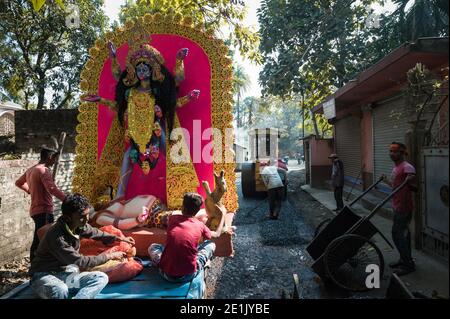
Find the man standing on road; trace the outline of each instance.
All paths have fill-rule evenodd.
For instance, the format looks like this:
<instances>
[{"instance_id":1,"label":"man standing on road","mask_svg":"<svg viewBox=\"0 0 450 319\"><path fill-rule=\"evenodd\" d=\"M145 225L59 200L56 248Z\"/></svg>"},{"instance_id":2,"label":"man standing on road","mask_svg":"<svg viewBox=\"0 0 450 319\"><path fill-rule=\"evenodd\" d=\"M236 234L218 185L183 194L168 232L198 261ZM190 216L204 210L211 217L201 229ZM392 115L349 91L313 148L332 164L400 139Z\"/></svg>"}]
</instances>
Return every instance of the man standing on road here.
<instances>
[{"instance_id":1,"label":"man standing on road","mask_svg":"<svg viewBox=\"0 0 450 319\"><path fill-rule=\"evenodd\" d=\"M344 208L343 198L344 176L344 167L343 162L339 159L337 154L331 154L328 158L332 160L332 173L331 178L334 191L334 195L336 202L337 208L333 211L339 211Z\"/></svg>"},{"instance_id":2,"label":"man standing on road","mask_svg":"<svg viewBox=\"0 0 450 319\"><path fill-rule=\"evenodd\" d=\"M281 205L284 195L284 188L287 183L287 176L285 170L276 166L276 160L269 161L267 166L265 166L261 172L261 176L264 183L268 191L269 209L270 210L269 215L269 219L278 219L279 214L281 210ZM285 183L284 185L283 180L280 174L284 177Z\"/></svg>"},{"instance_id":3,"label":"man standing on road","mask_svg":"<svg viewBox=\"0 0 450 319\"><path fill-rule=\"evenodd\" d=\"M407 155L407 150L404 144L397 142L392 142L390 146L390 157L394 164L390 180L383 174L383 181L394 189L401 185L406 179L408 181L406 186L393 196L392 205L394 212L394 217L392 231L392 237L395 245L400 255L400 260L389 265L397 275L401 276L415 271L415 264L412 258L411 249L411 235L409 229L409 225L411 221L414 207L414 197L412 192L417 190L416 172L414 167L403 158Z\"/></svg>"},{"instance_id":4,"label":"man standing on road","mask_svg":"<svg viewBox=\"0 0 450 319\"><path fill-rule=\"evenodd\" d=\"M30 214L35 224L34 236L30 251L30 262L32 261L39 244L39 239L37 235L37 230L45 225L54 222L52 195L64 202L65 194L58 189L53 180L51 168L56 162L58 155L58 151L48 148L43 147L40 152L40 159L39 163L30 168L16 181L15 185L27 193L31 195L31 201Z\"/></svg>"}]
</instances>

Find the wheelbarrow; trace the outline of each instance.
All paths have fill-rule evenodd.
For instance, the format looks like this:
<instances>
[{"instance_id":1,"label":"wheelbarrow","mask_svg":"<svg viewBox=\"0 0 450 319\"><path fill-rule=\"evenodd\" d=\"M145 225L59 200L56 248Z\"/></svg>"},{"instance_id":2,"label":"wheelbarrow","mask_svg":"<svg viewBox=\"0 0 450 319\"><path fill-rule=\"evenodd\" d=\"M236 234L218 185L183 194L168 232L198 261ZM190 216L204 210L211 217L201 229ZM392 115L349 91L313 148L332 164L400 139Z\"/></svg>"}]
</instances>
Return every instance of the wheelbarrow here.
<instances>
[{"instance_id":1,"label":"wheelbarrow","mask_svg":"<svg viewBox=\"0 0 450 319\"><path fill-rule=\"evenodd\" d=\"M407 179L392 192L366 216L362 217L354 213L350 208L354 204L379 184L383 180L380 178L360 195L347 205L332 219L324 221L318 228L315 236L306 249L314 261L312 268L321 278L327 281L331 280L335 284L344 289L352 291L365 291L369 289L366 284L366 280L369 274L368 270L368 266L377 267L380 278L382 278L384 271L384 260L382 252L371 239L377 232L393 250L394 247L389 241L370 221L379 209L407 184Z\"/></svg>"}]
</instances>

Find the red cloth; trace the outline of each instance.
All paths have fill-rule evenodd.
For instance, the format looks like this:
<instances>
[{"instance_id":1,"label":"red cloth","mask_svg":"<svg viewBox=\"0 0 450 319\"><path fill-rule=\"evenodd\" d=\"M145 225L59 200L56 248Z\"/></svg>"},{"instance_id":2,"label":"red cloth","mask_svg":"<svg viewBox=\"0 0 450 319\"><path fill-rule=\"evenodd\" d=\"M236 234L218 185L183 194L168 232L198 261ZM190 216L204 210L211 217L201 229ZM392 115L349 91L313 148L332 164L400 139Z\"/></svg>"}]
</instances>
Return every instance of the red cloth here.
<instances>
[{"instance_id":1,"label":"red cloth","mask_svg":"<svg viewBox=\"0 0 450 319\"><path fill-rule=\"evenodd\" d=\"M118 251L127 252L132 249L132 245L125 242L119 241L114 242L112 245L108 246L104 245L102 241L86 238L82 238L80 244L80 254L88 256L95 256L105 252L109 253ZM111 225L98 228L102 231L114 235L118 237L124 237L124 234L118 229Z\"/></svg>"},{"instance_id":2,"label":"red cloth","mask_svg":"<svg viewBox=\"0 0 450 319\"><path fill-rule=\"evenodd\" d=\"M411 213L414 207L414 200L413 195L411 190L407 185L403 189L393 196L392 202L392 206L395 211L401 213ZM401 185L409 174L416 174L415 168L411 164L406 161L404 161L394 167L392 171L391 179L393 182L393 187L394 189Z\"/></svg>"},{"instance_id":3,"label":"red cloth","mask_svg":"<svg viewBox=\"0 0 450 319\"><path fill-rule=\"evenodd\" d=\"M143 270L143 266L136 261L130 258L113 267L102 269L103 272L108 275L109 281L111 283L126 281L131 279L138 275ZM106 246L100 241L85 238L81 239L80 248L80 253L89 256L95 256L104 253L109 253L121 251L129 253L133 246L127 243L118 241L113 244L113 246ZM100 228L100 230L119 237L124 237L122 231L112 226L105 226Z\"/></svg>"},{"instance_id":4,"label":"red cloth","mask_svg":"<svg viewBox=\"0 0 450 319\"><path fill-rule=\"evenodd\" d=\"M37 164L26 171L16 182L16 186L29 193L31 196L30 217L45 212L52 213L54 208L53 206L52 195L63 201L66 195L58 189L53 180L52 174L49 168L46 167L45 164Z\"/></svg>"},{"instance_id":5,"label":"red cloth","mask_svg":"<svg viewBox=\"0 0 450 319\"><path fill-rule=\"evenodd\" d=\"M124 262L123 262L112 268L104 270L103 272L108 275L109 283L113 283L126 281L130 280L135 277L143 270L143 266L138 262L132 259L130 259Z\"/></svg>"},{"instance_id":6,"label":"red cloth","mask_svg":"<svg viewBox=\"0 0 450 319\"><path fill-rule=\"evenodd\" d=\"M170 217L167 233L166 245L162 254L159 266L166 274L175 277L187 275L194 273L197 269L196 261L197 259L197 248L202 238L207 239L211 239L211 231L201 222L194 218L181 215L174 215Z\"/></svg>"}]
</instances>

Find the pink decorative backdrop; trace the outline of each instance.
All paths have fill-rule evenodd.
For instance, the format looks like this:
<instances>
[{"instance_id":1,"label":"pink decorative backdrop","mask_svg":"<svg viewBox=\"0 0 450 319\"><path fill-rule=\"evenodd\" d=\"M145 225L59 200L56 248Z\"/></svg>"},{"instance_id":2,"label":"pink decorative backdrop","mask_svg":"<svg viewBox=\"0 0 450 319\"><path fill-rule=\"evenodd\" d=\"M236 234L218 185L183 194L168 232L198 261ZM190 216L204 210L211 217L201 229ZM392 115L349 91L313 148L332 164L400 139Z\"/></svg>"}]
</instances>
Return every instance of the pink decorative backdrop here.
<instances>
[{"instance_id":1,"label":"pink decorative backdrop","mask_svg":"<svg viewBox=\"0 0 450 319\"><path fill-rule=\"evenodd\" d=\"M200 46L194 42L181 36L160 34L152 36L151 45L158 49L165 58L167 68L172 72L174 68L176 59L176 52L181 48L189 48L189 53L184 62L186 79L181 84L179 90L179 97L186 95L190 90L199 89L201 93L198 100L194 100L177 110L178 117L182 128L190 132L190 147L191 159L193 159L194 143L193 129L195 120L200 120L201 126L200 134L206 129L212 127L211 112L211 69L208 57ZM167 198L165 185L166 171L165 154L161 153L157 165L148 175L144 175L137 163L129 181L126 193L126 198L132 198L138 195L151 194L166 202ZM100 105L98 120L98 159L101 154L104 146L113 120L116 113L110 110L106 106ZM106 99L115 100L115 82L111 70L111 60L107 59L105 63L99 79L99 95ZM198 192L204 196L206 196L200 182L206 180L210 185L214 185L213 172L213 164L206 164L202 158L200 163L193 163L199 180ZM128 52L128 45L124 43L117 51L117 58L122 70L125 69L126 59ZM201 151L212 139L207 140L201 140ZM201 135L195 136L196 144L201 139ZM195 156L201 158L200 154ZM124 142L124 151L126 146Z\"/></svg>"}]
</instances>

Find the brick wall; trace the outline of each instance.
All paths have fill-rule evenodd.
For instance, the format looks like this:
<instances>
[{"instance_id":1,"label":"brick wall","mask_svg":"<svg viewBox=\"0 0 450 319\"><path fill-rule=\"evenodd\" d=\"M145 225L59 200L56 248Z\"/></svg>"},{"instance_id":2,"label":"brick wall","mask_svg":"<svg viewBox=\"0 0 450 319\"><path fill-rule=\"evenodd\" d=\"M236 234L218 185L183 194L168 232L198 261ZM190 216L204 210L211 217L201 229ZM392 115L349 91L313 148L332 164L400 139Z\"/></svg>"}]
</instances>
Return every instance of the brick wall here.
<instances>
[{"instance_id":1,"label":"brick wall","mask_svg":"<svg viewBox=\"0 0 450 319\"><path fill-rule=\"evenodd\" d=\"M78 113L78 109L66 109L62 110L37 110L15 111L15 130L16 152L21 153L38 152L42 145L53 146L52 136L58 140L62 131L66 132L66 139L64 149L65 153L75 153L75 139L76 133L75 129L78 122L77 117Z\"/></svg>"},{"instance_id":2,"label":"brick wall","mask_svg":"<svg viewBox=\"0 0 450 319\"><path fill-rule=\"evenodd\" d=\"M30 199L28 194L15 187L15 181L24 173L26 169L37 163L39 156L40 155L33 153L23 155L23 159L19 160L0 161L0 264L19 256L27 256L31 245L34 227L34 223L29 216ZM63 154L59 166L56 182L62 191L67 193L71 191L74 161L74 154ZM56 218L60 213L60 200L54 200Z\"/></svg>"}]
</instances>

